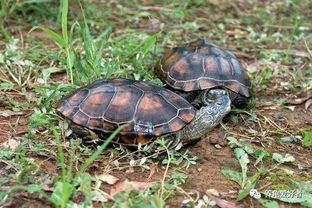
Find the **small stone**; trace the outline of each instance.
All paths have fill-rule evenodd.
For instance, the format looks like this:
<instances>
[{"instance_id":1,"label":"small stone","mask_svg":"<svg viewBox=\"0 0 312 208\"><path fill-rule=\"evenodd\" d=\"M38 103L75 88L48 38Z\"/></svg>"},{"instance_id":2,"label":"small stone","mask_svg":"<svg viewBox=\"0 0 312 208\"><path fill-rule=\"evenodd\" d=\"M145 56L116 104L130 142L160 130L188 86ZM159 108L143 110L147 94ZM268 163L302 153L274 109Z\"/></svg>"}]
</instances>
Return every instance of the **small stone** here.
<instances>
[{"instance_id":1,"label":"small stone","mask_svg":"<svg viewBox=\"0 0 312 208\"><path fill-rule=\"evenodd\" d=\"M216 144L217 144L218 140L216 137L213 137L209 139L209 143L213 145Z\"/></svg>"},{"instance_id":2,"label":"small stone","mask_svg":"<svg viewBox=\"0 0 312 208\"><path fill-rule=\"evenodd\" d=\"M15 149L19 146L21 142L18 140L11 138L9 138L8 141L7 141L1 145L4 146L6 148Z\"/></svg>"},{"instance_id":3,"label":"small stone","mask_svg":"<svg viewBox=\"0 0 312 208\"><path fill-rule=\"evenodd\" d=\"M294 171L291 170L287 168L279 168L282 169L286 174L293 175L294 175Z\"/></svg>"},{"instance_id":4,"label":"small stone","mask_svg":"<svg viewBox=\"0 0 312 208\"><path fill-rule=\"evenodd\" d=\"M182 204L188 204L191 200L190 199L186 199L182 201Z\"/></svg>"},{"instance_id":5,"label":"small stone","mask_svg":"<svg viewBox=\"0 0 312 208\"><path fill-rule=\"evenodd\" d=\"M130 168L125 171L128 175L129 174L134 173L135 172L133 168Z\"/></svg>"},{"instance_id":6,"label":"small stone","mask_svg":"<svg viewBox=\"0 0 312 208\"><path fill-rule=\"evenodd\" d=\"M225 146L227 143L225 137L226 139L226 133L222 131L223 132L220 132L216 135L212 137L209 138L209 143L213 145L219 144L217 145Z\"/></svg>"},{"instance_id":7,"label":"small stone","mask_svg":"<svg viewBox=\"0 0 312 208\"><path fill-rule=\"evenodd\" d=\"M113 163L116 167L119 167L120 164L118 160L114 160Z\"/></svg>"},{"instance_id":8,"label":"small stone","mask_svg":"<svg viewBox=\"0 0 312 208\"><path fill-rule=\"evenodd\" d=\"M201 208L205 206L205 203L203 199L199 199L196 206L193 208Z\"/></svg>"},{"instance_id":9,"label":"small stone","mask_svg":"<svg viewBox=\"0 0 312 208\"><path fill-rule=\"evenodd\" d=\"M218 191L215 189L208 189L204 192L209 195L210 194L215 196L219 196L220 195Z\"/></svg>"},{"instance_id":10,"label":"small stone","mask_svg":"<svg viewBox=\"0 0 312 208\"><path fill-rule=\"evenodd\" d=\"M214 147L218 149L221 149L222 148L221 145L217 144L215 144Z\"/></svg>"},{"instance_id":11,"label":"small stone","mask_svg":"<svg viewBox=\"0 0 312 208\"><path fill-rule=\"evenodd\" d=\"M300 143L301 139L302 141L302 136L298 135L293 136L292 134L291 136L287 136L280 138L281 142L286 143Z\"/></svg>"}]
</instances>

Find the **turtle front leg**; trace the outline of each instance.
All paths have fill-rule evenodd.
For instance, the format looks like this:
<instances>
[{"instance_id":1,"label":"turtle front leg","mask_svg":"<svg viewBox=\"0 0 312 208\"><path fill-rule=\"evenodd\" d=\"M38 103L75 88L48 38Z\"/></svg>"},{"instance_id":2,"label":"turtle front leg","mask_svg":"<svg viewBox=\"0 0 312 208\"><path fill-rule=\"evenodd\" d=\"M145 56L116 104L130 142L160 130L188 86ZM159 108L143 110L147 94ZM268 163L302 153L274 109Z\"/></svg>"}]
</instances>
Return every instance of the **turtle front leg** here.
<instances>
[{"instance_id":1,"label":"turtle front leg","mask_svg":"<svg viewBox=\"0 0 312 208\"><path fill-rule=\"evenodd\" d=\"M208 95L206 95L209 91L211 89L208 89L200 91L193 101L191 101L191 104L197 108L198 109L204 105L206 105L206 96Z\"/></svg>"},{"instance_id":2,"label":"turtle front leg","mask_svg":"<svg viewBox=\"0 0 312 208\"><path fill-rule=\"evenodd\" d=\"M249 98L246 97L238 93L232 92L230 92L229 95L233 105L238 108L242 108L246 107L248 102Z\"/></svg>"}]
</instances>

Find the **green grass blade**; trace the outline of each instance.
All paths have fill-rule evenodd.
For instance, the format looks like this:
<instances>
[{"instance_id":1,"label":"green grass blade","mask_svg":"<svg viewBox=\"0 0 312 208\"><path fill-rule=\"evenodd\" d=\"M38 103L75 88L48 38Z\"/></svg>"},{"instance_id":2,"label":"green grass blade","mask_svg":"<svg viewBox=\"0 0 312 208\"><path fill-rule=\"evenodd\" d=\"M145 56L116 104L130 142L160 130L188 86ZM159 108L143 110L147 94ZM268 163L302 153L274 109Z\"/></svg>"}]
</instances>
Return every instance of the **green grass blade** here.
<instances>
[{"instance_id":1,"label":"green grass blade","mask_svg":"<svg viewBox=\"0 0 312 208\"><path fill-rule=\"evenodd\" d=\"M156 34L155 34L149 37L143 42L141 47L143 55L147 54L150 51L154 48L155 48L157 39L159 35L159 33L158 33Z\"/></svg>"},{"instance_id":2,"label":"green grass blade","mask_svg":"<svg viewBox=\"0 0 312 208\"><path fill-rule=\"evenodd\" d=\"M55 127L52 127L51 131L52 131L53 136L55 137L57 146L58 154L57 153L58 157L58 160L61 167L62 179L63 182L65 182L66 177L65 160L64 154L61 143L61 139L58 132L57 131Z\"/></svg>"},{"instance_id":3,"label":"green grass blade","mask_svg":"<svg viewBox=\"0 0 312 208\"><path fill-rule=\"evenodd\" d=\"M50 198L50 201L57 207L65 208L69 201L75 190L75 188L73 184L65 182L62 182L58 181L55 186L54 189L54 190Z\"/></svg>"},{"instance_id":4,"label":"green grass blade","mask_svg":"<svg viewBox=\"0 0 312 208\"><path fill-rule=\"evenodd\" d=\"M68 37L67 24L68 8L68 0L61 0L62 8L62 16L61 21L62 31L62 35L65 42L66 46L68 45Z\"/></svg>"},{"instance_id":5,"label":"green grass blade","mask_svg":"<svg viewBox=\"0 0 312 208\"><path fill-rule=\"evenodd\" d=\"M47 34L48 34L50 39L52 39L55 43L64 48L67 46L66 41L61 37L63 36L61 36L52 30L51 29L39 26L35 26L37 27L33 27L30 31L31 32L34 30L39 29L43 31Z\"/></svg>"},{"instance_id":6,"label":"green grass blade","mask_svg":"<svg viewBox=\"0 0 312 208\"><path fill-rule=\"evenodd\" d=\"M87 23L85 22L82 28L82 35L84 43L85 53L86 51L86 56L90 58L92 61L93 57L95 51L95 47L94 42L90 33L90 31Z\"/></svg>"},{"instance_id":7,"label":"green grass blade","mask_svg":"<svg viewBox=\"0 0 312 208\"><path fill-rule=\"evenodd\" d=\"M80 169L76 176L77 177L78 177L83 173L86 171L86 170L97 157L105 150L108 145L117 135L126 125L121 125L123 126L118 127L106 140L93 154L89 157Z\"/></svg>"}]
</instances>

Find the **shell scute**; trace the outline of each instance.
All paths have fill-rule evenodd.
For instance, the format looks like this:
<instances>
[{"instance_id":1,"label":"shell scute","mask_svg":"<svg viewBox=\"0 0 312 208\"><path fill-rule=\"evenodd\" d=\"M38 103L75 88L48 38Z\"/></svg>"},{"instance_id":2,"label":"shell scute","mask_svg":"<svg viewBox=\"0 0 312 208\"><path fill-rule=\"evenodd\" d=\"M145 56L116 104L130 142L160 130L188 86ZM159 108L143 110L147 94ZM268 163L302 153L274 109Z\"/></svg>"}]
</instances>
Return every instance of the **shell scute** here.
<instances>
[{"instance_id":1,"label":"shell scute","mask_svg":"<svg viewBox=\"0 0 312 208\"><path fill-rule=\"evenodd\" d=\"M73 122L79 125L84 126L88 126L89 118L89 116L84 113L80 111L77 111L77 114L76 112L72 119Z\"/></svg>"},{"instance_id":2,"label":"shell scute","mask_svg":"<svg viewBox=\"0 0 312 208\"><path fill-rule=\"evenodd\" d=\"M179 112L178 116L185 122L187 123L191 121L192 120L193 120L195 112L195 110L193 109L181 109Z\"/></svg>"},{"instance_id":3,"label":"shell scute","mask_svg":"<svg viewBox=\"0 0 312 208\"><path fill-rule=\"evenodd\" d=\"M111 121L115 123L120 123L129 121L133 120L135 111L136 111L136 104L141 96L143 95L143 92L133 87L127 85L125 86L120 86L120 87L116 89L115 95L110 101L110 105L104 108L105 112L103 116L105 119Z\"/></svg>"},{"instance_id":4,"label":"shell scute","mask_svg":"<svg viewBox=\"0 0 312 208\"><path fill-rule=\"evenodd\" d=\"M207 58L206 56L204 63L205 63L204 66L204 71L207 76L212 76L217 73L218 69L218 64L216 58L212 56L208 56Z\"/></svg>"},{"instance_id":5,"label":"shell scute","mask_svg":"<svg viewBox=\"0 0 312 208\"><path fill-rule=\"evenodd\" d=\"M160 95L156 95L152 93L145 93L138 105L138 110L136 114L135 119L137 122L141 122L146 123L150 122L153 126L156 125L162 124L167 122L172 118L176 116L176 113L177 109L172 105L166 102ZM157 115L162 115L160 116L155 116Z\"/></svg>"},{"instance_id":6,"label":"shell scute","mask_svg":"<svg viewBox=\"0 0 312 208\"><path fill-rule=\"evenodd\" d=\"M99 118L90 118L89 121L88 126L90 129L101 130L103 127L103 119Z\"/></svg>"},{"instance_id":7,"label":"shell scute","mask_svg":"<svg viewBox=\"0 0 312 208\"><path fill-rule=\"evenodd\" d=\"M84 101L80 106L83 111L88 115L92 117L98 117L103 115L104 111L110 103L111 100L114 95L114 92L112 91L105 91L103 92L91 93Z\"/></svg>"},{"instance_id":8,"label":"shell scute","mask_svg":"<svg viewBox=\"0 0 312 208\"><path fill-rule=\"evenodd\" d=\"M172 132L175 132L181 129L181 126L185 126L187 122L178 117L175 118L171 121L169 122L169 126Z\"/></svg>"},{"instance_id":9,"label":"shell scute","mask_svg":"<svg viewBox=\"0 0 312 208\"><path fill-rule=\"evenodd\" d=\"M82 90L78 90L76 94L75 92L71 97L70 96L67 100L68 103L73 106L77 106L80 105L80 104L88 94L89 92L89 90L87 89L80 89Z\"/></svg>"},{"instance_id":10,"label":"shell scute","mask_svg":"<svg viewBox=\"0 0 312 208\"><path fill-rule=\"evenodd\" d=\"M165 100L174 106L175 106L176 109L182 109L186 108L189 109L191 108L189 103L186 101L182 99L181 98L180 96L167 90L161 90L160 94L162 95ZM190 121L193 119L189 120Z\"/></svg>"}]
</instances>

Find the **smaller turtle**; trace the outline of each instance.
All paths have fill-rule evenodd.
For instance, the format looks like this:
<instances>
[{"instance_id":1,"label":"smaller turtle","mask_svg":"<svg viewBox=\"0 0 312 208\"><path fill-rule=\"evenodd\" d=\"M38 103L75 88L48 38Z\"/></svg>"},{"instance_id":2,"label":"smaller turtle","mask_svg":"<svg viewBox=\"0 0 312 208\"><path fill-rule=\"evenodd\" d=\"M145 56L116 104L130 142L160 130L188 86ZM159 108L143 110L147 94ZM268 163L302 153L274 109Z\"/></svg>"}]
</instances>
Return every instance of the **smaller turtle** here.
<instances>
[{"instance_id":1,"label":"smaller turtle","mask_svg":"<svg viewBox=\"0 0 312 208\"><path fill-rule=\"evenodd\" d=\"M228 90L230 98L236 107L241 107L245 106L250 96L249 89L251 85L249 78L246 72L235 55L229 51L220 48L205 39L198 39L198 40L190 43L183 47L176 47L166 53L166 54L156 68L156 71L163 81L167 84L169 89L175 90L179 94L194 104L203 103L208 91L213 88L219 88Z\"/></svg>"},{"instance_id":2,"label":"smaller turtle","mask_svg":"<svg viewBox=\"0 0 312 208\"><path fill-rule=\"evenodd\" d=\"M167 89L147 82L124 79L112 79L110 80L99 80L90 85L80 88L64 98L60 103L57 109L65 118L82 127L101 132L106 136L112 132L121 125L128 124L121 132L117 142L121 144L132 146L141 143L145 143L164 135L169 135L185 144L191 143L197 140L210 130L221 122L222 118L230 112L230 100L225 91L216 89L209 91L205 106L196 111L192 105L183 98L175 93Z\"/></svg>"}]
</instances>

